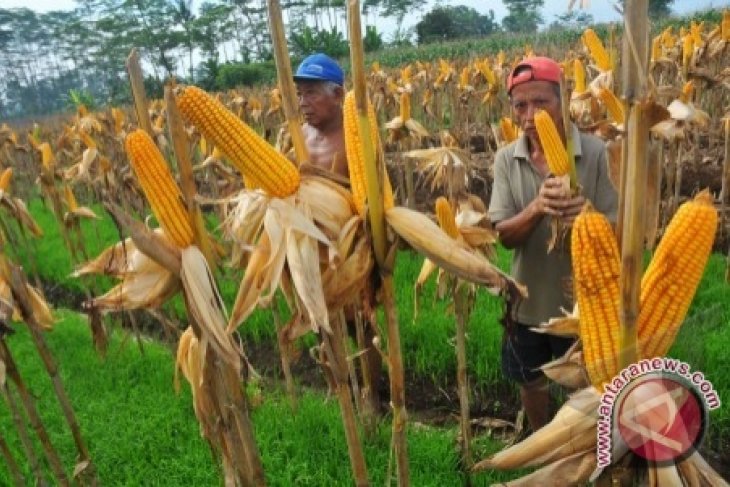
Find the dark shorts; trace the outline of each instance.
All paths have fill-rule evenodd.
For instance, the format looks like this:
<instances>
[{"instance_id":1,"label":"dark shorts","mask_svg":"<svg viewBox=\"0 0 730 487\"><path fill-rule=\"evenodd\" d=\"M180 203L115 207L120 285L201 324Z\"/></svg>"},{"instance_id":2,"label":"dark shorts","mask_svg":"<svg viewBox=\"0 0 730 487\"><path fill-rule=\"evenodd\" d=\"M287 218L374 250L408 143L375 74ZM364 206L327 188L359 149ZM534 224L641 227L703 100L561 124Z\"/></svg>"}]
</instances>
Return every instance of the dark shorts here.
<instances>
[{"instance_id":1,"label":"dark shorts","mask_svg":"<svg viewBox=\"0 0 730 487\"><path fill-rule=\"evenodd\" d=\"M561 337L533 332L527 325L515 324L510 333L505 332L502 344L502 371L505 376L514 381L522 384L531 382L543 376L543 372L538 368L557 357L563 356L574 342L575 338Z\"/></svg>"}]
</instances>

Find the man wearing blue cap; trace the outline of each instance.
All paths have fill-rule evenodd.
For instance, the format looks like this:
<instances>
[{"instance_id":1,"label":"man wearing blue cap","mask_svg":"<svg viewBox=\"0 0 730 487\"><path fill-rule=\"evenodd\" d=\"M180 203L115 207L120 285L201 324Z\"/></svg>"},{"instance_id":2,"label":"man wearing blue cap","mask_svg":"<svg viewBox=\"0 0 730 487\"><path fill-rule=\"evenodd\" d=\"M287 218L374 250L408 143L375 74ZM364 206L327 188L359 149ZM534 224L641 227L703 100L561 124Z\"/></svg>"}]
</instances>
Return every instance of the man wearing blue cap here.
<instances>
[{"instance_id":1,"label":"man wearing blue cap","mask_svg":"<svg viewBox=\"0 0 730 487\"><path fill-rule=\"evenodd\" d=\"M319 53L308 56L302 61L293 77L297 87L300 110L305 120L303 131L306 146L309 153L309 163L345 178L349 178L344 139L343 115L344 87L344 74L337 62L325 54ZM365 372L374 388L369 393L370 405L375 412L380 412L381 408L378 389L382 370L382 361L380 354L374 346L370 345L365 354ZM366 324L364 328L365 342L371 344L375 336L372 326ZM354 336L354 321L348 318L348 332Z\"/></svg>"},{"instance_id":2,"label":"man wearing blue cap","mask_svg":"<svg viewBox=\"0 0 730 487\"><path fill-rule=\"evenodd\" d=\"M301 62L294 76L297 89L300 110L304 118L303 134L309 154L309 163L344 177L348 177L348 169L344 142L343 119L342 109L344 97L344 73L338 63L325 54L319 53L308 56Z\"/></svg>"}]
</instances>

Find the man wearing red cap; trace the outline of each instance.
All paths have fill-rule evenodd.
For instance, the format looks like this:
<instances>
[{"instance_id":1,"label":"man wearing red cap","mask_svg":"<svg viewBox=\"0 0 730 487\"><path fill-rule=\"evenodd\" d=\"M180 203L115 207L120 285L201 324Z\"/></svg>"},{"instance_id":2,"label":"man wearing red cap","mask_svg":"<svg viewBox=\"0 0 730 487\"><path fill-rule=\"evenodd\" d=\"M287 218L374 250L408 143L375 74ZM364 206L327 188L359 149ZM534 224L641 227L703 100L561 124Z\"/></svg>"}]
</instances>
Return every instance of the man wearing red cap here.
<instances>
[{"instance_id":1,"label":"man wearing red cap","mask_svg":"<svg viewBox=\"0 0 730 487\"><path fill-rule=\"evenodd\" d=\"M514 68L508 77L507 86L514 117L523 134L516 141L498 151L495 157L493 185L488 215L495 224L503 246L513 249L512 274L516 280L528 286L529 298L520 303L507 319L508 325L502 345L502 370L506 376L519 383L522 404L533 431L546 424L551 417L548 381L538 368L556 357L564 355L573 340L532 332L529 328L561 314L561 308L572 309L572 298L565 293L572 271L570 252L567 244L547 252L547 243L551 236L550 221L552 216L560 216L568 225L573 222L586 200L590 200L594 207L615 222L618 196L609 180L604 142L594 136L581 133L571 124L578 179L582 189L580 196L571 196L560 180L551 175L536 130L534 116L537 110L543 109L552 117L565 143L559 83L562 69L553 59L534 56L523 61Z\"/></svg>"},{"instance_id":2,"label":"man wearing red cap","mask_svg":"<svg viewBox=\"0 0 730 487\"><path fill-rule=\"evenodd\" d=\"M344 142L343 119L342 107L344 98L344 74L337 62L325 54L318 53L309 56L302 61L293 77L297 88L300 109L305 121L302 129L309 155L309 163L344 177L349 177Z\"/></svg>"}]
</instances>

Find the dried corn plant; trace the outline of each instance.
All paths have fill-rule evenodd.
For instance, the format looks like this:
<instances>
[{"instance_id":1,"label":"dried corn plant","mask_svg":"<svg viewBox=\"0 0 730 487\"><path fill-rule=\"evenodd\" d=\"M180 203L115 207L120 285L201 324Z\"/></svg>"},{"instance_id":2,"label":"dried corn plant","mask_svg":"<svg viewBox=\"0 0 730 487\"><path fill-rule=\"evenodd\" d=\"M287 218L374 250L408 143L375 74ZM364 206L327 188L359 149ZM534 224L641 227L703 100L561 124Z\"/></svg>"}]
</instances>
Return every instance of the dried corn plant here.
<instances>
[{"instance_id":1,"label":"dried corn plant","mask_svg":"<svg viewBox=\"0 0 730 487\"><path fill-rule=\"evenodd\" d=\"M49 307L39 292L29 284L21 269L11 262L4 253L4 249L0 249L0 313L0 393L11 411L16 429L36 482L45 484L46 480L22 416L24 411L38 438L44 454L53 474L54 481L61 485L70 485L72 480L81 485L97 485L98 481L96 472L58 370L58 364L46 342L43 333L51 329L55 320ZM72 435L78 454L78 460L73 469L72 476L69 477L38 413L34 397L22 378L7 342L7 338L13 331L11 324L14 320L22 322L28 327L32 340L48 374L55 394L67 425ZM16 393L22 405L22 412L15 398ZM10 389L13 385L15 392Z\"/></svg>"}]
</instances>

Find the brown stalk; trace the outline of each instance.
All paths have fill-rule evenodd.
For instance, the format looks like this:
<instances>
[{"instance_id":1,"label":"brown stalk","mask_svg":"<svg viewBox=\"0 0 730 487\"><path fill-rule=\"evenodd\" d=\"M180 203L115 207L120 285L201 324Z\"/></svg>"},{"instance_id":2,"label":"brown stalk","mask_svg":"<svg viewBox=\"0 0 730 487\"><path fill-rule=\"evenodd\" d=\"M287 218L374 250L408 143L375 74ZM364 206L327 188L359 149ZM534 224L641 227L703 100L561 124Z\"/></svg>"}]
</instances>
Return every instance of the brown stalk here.
<instances>
[{"instance_id":1,"label":"brown stalk","mask_svg":"<svg viewBox=\"0 0 730 487\"><path fill-rule=\"evenodd\" d=\"M360 409L362 421L366 437L373 437L376 431L377 423L376 413L372 398L377 384L372 384L372 377L369 371L372 367L371 362L371 354L366 352L360 355L360 365L362 372L362 404ZM365 325L363 321L363 315L359 312L355 312L355 319L356 338L358 350L364 351L375 346L371 343L366 343L364 326L370 326L370 324Z\"/></svg>"},{"instance_id":2,"label":"brown stalk","mask_svg":"<svg viewBox=\"0 0 730 487\"><path fill-rule=\"evenodd\" d=\"M726 211L727 207L730 202L730 116L724 122L724 134L725 138L723 167L722 194L722 206L724 210L722 214L724 220L726 217ZM726 282L730 282L730 248L728 252L725 277ZM724 223L723 225L723 231L726 231Z\"/></svg>"},{"instance_id":3,"label":"brown stalk","mask_svg":"<svg viewBox=\"0 0 730 487\"><path fill-rule=\"evenodd\" d=\"M619 367L624 368L638 359L637 334L637 324L644 244L645 214L645 190L647 178L647 166L645 162L648 156L649 123L645 118L645 108L648 102L647 72L649 59L648 18L648 0L634 0L627 3L624 13L625 29L623 51L623 98L629 110L623 167L626 171L622 177L622 190L623 214L619 216L622 221L620 295L620 308Z\"/></svg>"},{"instance_id":4,"label":"brown stalk","mask_svg":"<svg viewBox=\"0 0 730 487\"><path fill-rule=\"evenodd\" d=\"M464 282L460 287L456 285L453 290L453 296L455 309L456 323L457 381L460 409L461 448L462 466L465 472L470 472L473 464L470 445L471 437L471 432L469 406L469 388L467 370L466 341L466 330L469 314L469 284Z\"/></svg>"},{"instance_id":5,"label":"brown stalk","mask_svg":"<svg viewBox=\"0 0 730 487\"><path fill-rule=\"evenodd\" d=\"M681 194L681 188L683 177L683 164L682 160L683 156L683 144L681 140L676 142L675 158L676 176L674 182L674 193L671 208L669 215L670 218L676 211L678 207Z\"/></svg>"},{"instance_id":6,"label":"brown stalk","mask_svg":"<svg viewBox=\"0 0 730 487\"><path fill-rule=\"evenodd\" d=\"M407 207L411 209L416 209L415 194L415 186L414 182L415 176L415 162L412 158L407 158L405 162L404 174L406 191L406 195ZM403 152L401 149L401 153Z\"/></svg>"},{"instance_id":7,"label":"brown stalk","mask_svg":"<svg viewBox=\"0 0 730 487\"><path fill-rule=\"evenodd\" d=\"M240 368L234 366L217 352L215 347L209 346L205 354L205 363L203 367L203 384L204 392L210 399L210 406L215 409L204 413L204 417L197 417L205 431L206 438L215 451L221 455L226 479L244 487L265 485L264 474L249 415L249 407L245 390L242 386L242 380ZM204 343L203 335L209 332L198 322L190 292L183 279L183 296L190 324L199 342ZM218 309L214 312L221 312L222 302L211 305ZM227 335L228 340L233 341L233 336ZM232 343L228 343L232 347L236 346ZM215 281L210 284L215 287Z\"/></svg>"},{"instance_id":8,"label":"brown stalk","mask_svg":"<svg viewBox=\"0 0 730 487\"><path fill-rule=\"evenodd\" d=\"M9 449L9 448L2 435L0 432L0 452L5 460L6 464L7 465L14 483L17 487L21 487L25 485L25 482L21 473L18 465L15 461Z\"/></svg>"},{"instance_id":9,"label":"brown stalk","mask_svg":"<svg viewBox=\"0 0 730 487\"><path fill-rule=\"evenodd\" d=\"M24 452L28 460L36 485L42 485L46 482L40 467L37 455L36 454L25 423L22 418L17 404L10 391L6 383L0 387L0 393L10 409L12 419L17 433L23 447Z\"/></svg>"},{"instance_id":10,"label":"brown stalk","mask_svg":"<svg viewBox=\"0 0 730 487\"><path fill-rule=\"evenodd\" d=\"M39 439L47 459L54 474L56 481L63 486L69 486L70 484L57 452L53 446L36 407L32 396L26 387L24 382L21 377L5 340L0 339L0 359L5 363L7 376L15 385L26 412L29 420Z\"/></svg>"},{"instance_id":11,"label":"brown stalk","mask_svg":"<svg viewBox=\"0 0 730 487\"><path fill-rule=\"evenodd\" d=\"M296 412L297 408L297 395L289 358L289 351L290 345L288 339L286 339L284 329L282 325L277 302L272 302L271 309L273 319L277 332L277 336L282 369L285 379L287 394L292 412Z\"/></svg>"},{"instance_id":12,"label":"brown stalk","mask_svg":"<svg viewBox=\"0 0 730 487\"><path fill-rule=\"evenodd\" d=\"M297 99L297 93L294 83L282 15L281 6L279 0L267 0L268 16L275 62L277 70L278 82L282 98L282 106L295 152L297 163L301 165L308 161L308 153L305 143L300 120Z\"/></svg>"},{"instance_id":13,"label":"brown stalk","mask_svg":"<svg viewBox=\"0 0 730 487\"><path fill-rule=\"evenodd\" d=\"M147 98L144 87L144 80L140 62L140 57L136 48L133 48L126 60L126 67L129 75L134 104L139 126L154 140L155 137L149 115Z\"/></svg>"},{"instance_id":14,"label":"brown stalk","mask_svg":"<svg viewBox=\"0 0 730 487\"><path fill-rule=\"evenodd\" d=\"M387 241L383 205L383 161L377 161L374 143L370 138L367 116L367 99L364 57L360 16L360 4L358 0L348 0L348 29L351 52L351 65L360 132L365 155L364 165L366 179L369 222L377 264L380 270L382 282L381 289L388 336L388 362L390 374L391 403L393 408L392 441L397 464L398 485L403 487L410 484L406 434L407 415L405 405L404 373L391 263L386 256Z\"/></svg>"},{"instance_id":15,"label":"brown stalk","mask_svg":"<svg viewBox=\"0 0 730 487\"><path fill-rule=\"evenodd\" d=\"M48 374L67 423L71 431L73 439L79 454L79 464L87 463L82 473L91 485L97 485L96 472L87 448L82 437L80 428L76 419L73 409L58 372L58 366L42 334L40 325L36 320L27 290L28 282L18 267L4 261L2 265L4 275L12 290L13 295L20 309L23 320L27 324L36 347Z\"/></svg>"},{"instance_id":16,"label":"brown stalk","mask_svg":"<svg viewBox=\"0 0 730 487\"><path fill-rule=\"evenodd\" d=\"M323 330L322 339L328 359L330 369L334 375L336 386L336 391L340 408L347 441L348 452L356 486L360 487L369 486L367 469L358 430L355 411L349 381L349 375L346 354L343 345L343 323L338 315L331 321L332 335Z\"/></svg>"}]
</instances>

